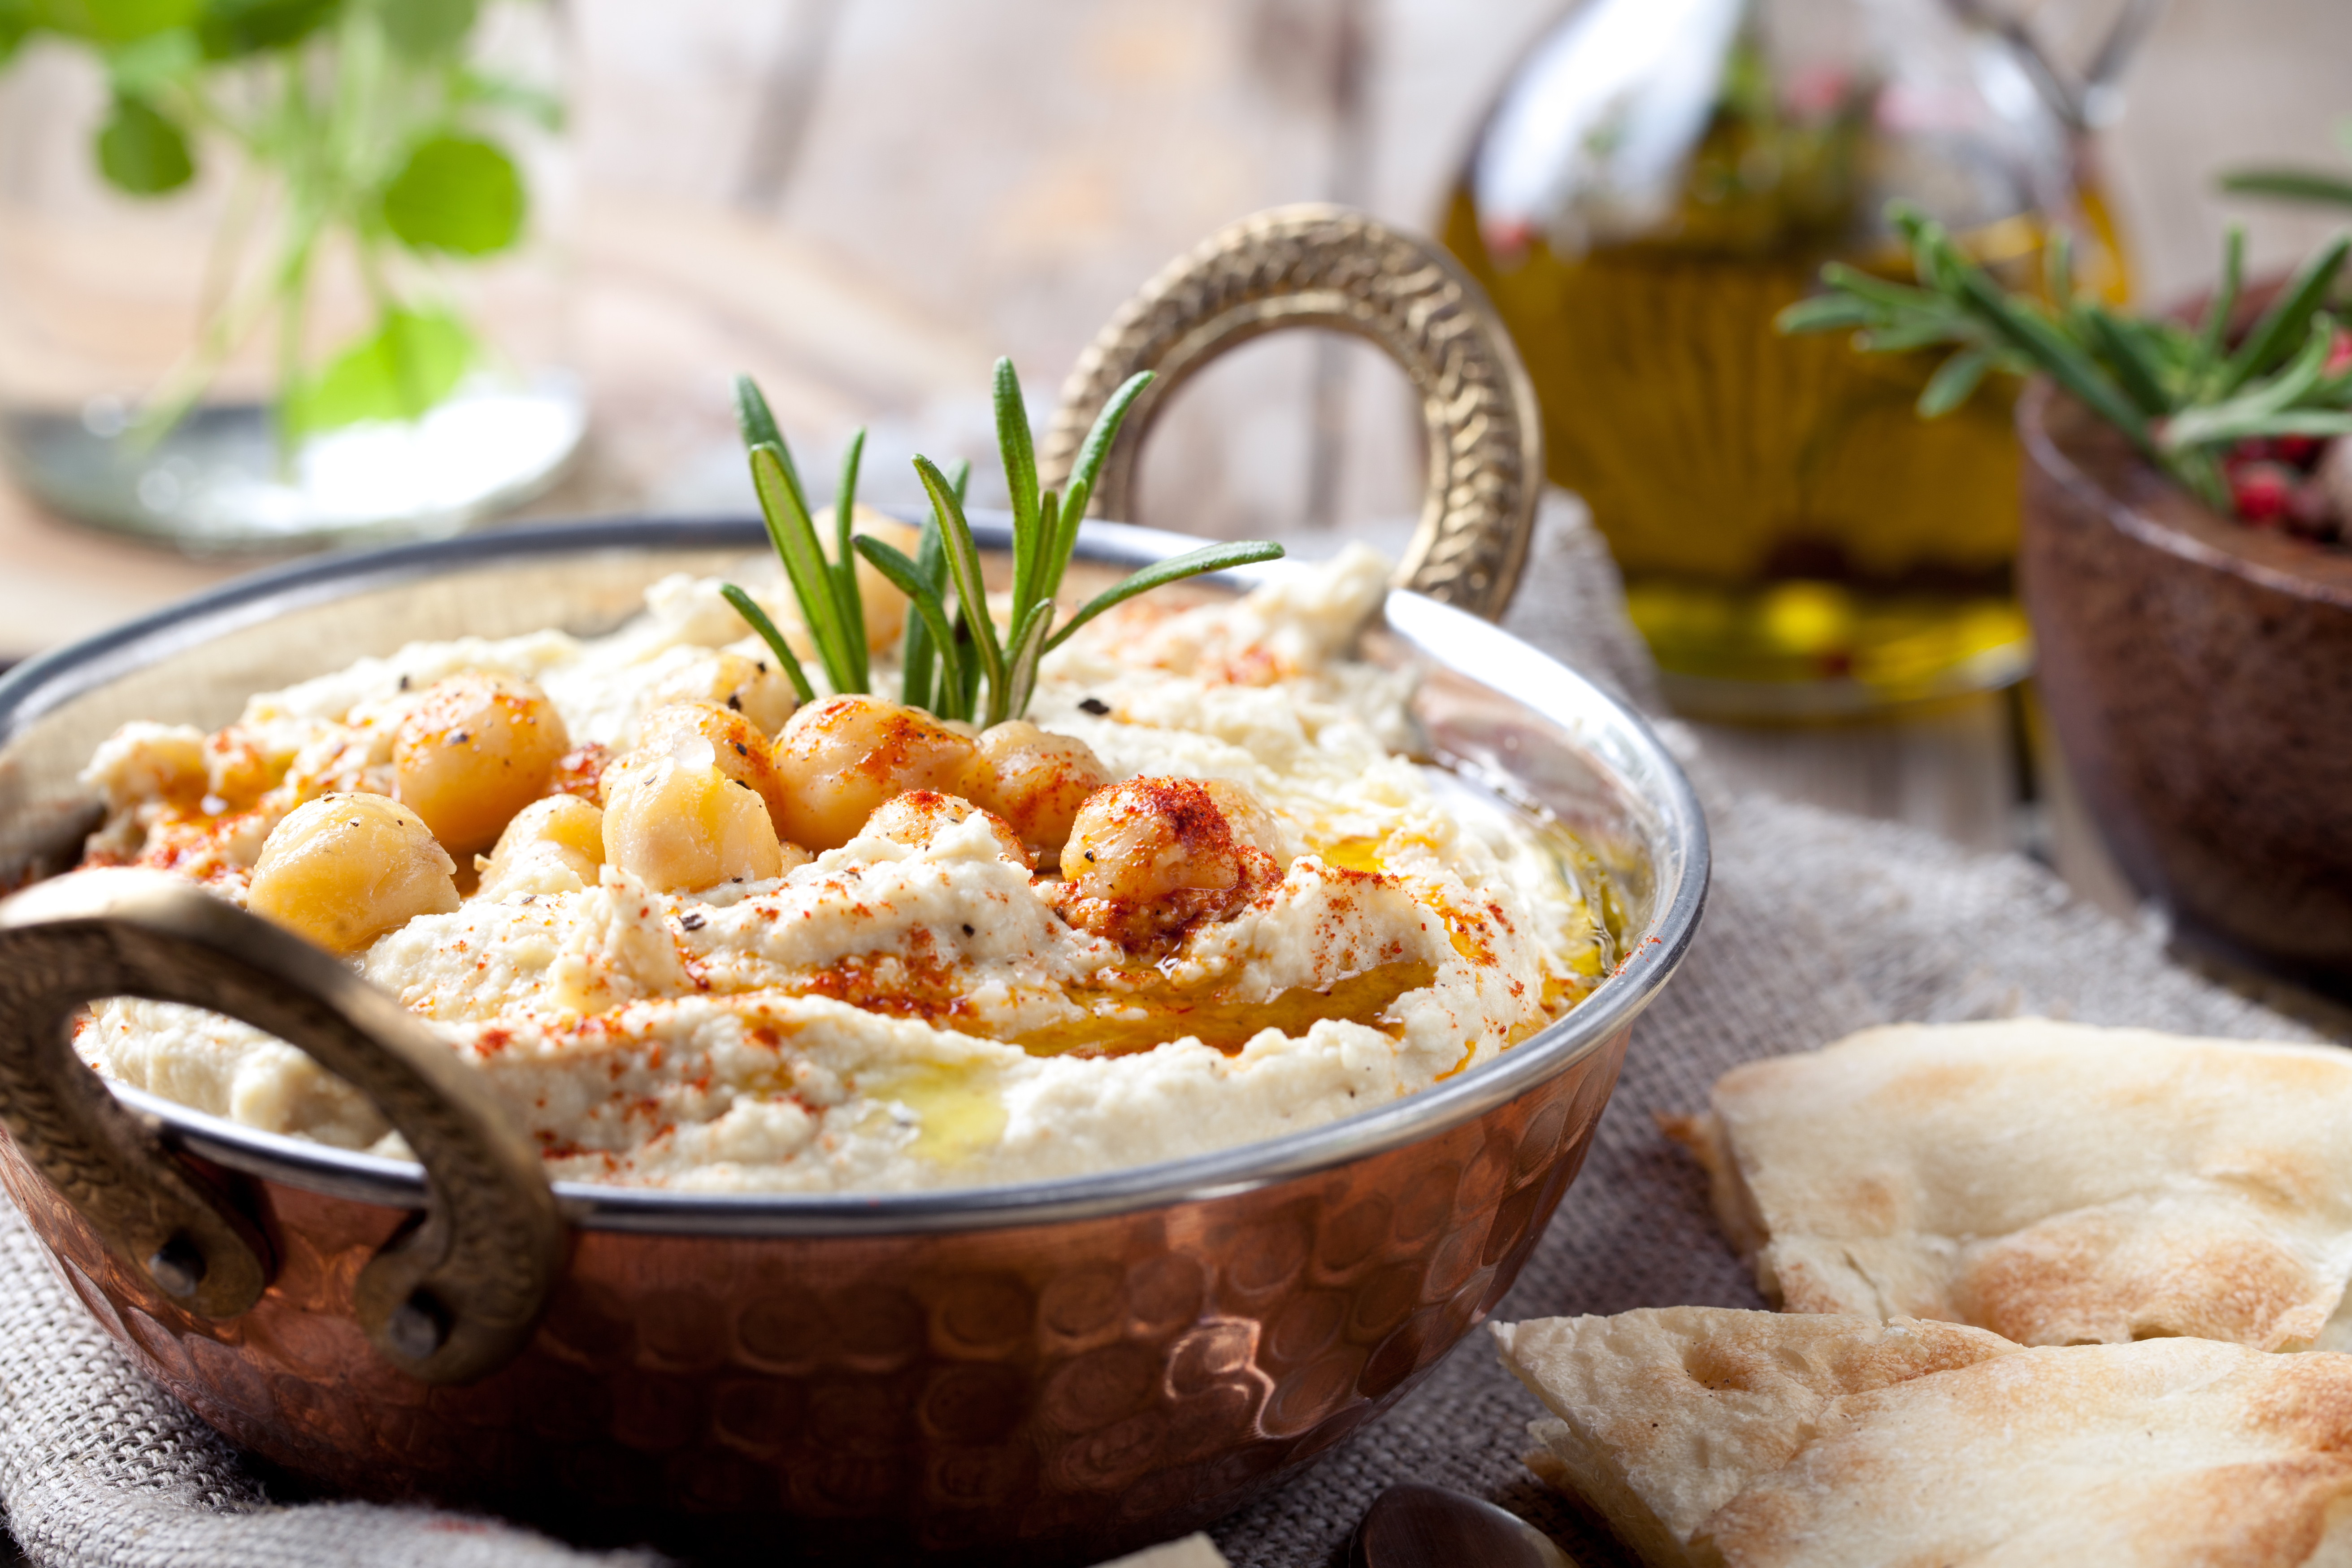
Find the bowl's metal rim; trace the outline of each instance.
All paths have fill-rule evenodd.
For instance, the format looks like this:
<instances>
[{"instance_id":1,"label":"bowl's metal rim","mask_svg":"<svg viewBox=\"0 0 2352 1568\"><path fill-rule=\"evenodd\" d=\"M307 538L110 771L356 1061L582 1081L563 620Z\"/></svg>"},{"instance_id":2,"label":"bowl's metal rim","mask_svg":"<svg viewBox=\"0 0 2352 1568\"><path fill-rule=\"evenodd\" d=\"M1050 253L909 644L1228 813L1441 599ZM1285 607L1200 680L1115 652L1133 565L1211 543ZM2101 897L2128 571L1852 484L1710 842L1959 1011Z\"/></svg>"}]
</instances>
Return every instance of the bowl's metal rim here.
<instances>
[{"instance_id":1,"label":"bowl's metal rim","mask_svg":"<svg viewBox=\"0 0 2352 1568\"><path fill-rule=\"evenodd\" d=\"M1568 1015L1491 1062L1391 1104L1284 1136L1168 1162L1088 1175L999 1186L868 1194L711 1194L555 1182L554 1191L568 1218L582 1228L682 1235L879 1237L1053 1224L1189 1203L1285 1182L1394 1149L1482 1116L1602 1047L1645 1008L1679 965L1696 931L1709 881L1710 848L1703 811L1687 778L1646 721L1586 679L1487 622L1405 590L1391 590L1384 608L1389 629L1417 649L1462 671L1549 718L1597 708L1608 723L1580 736L1627 782L1650 791L1634 798L1656 817L1659 842L1684 852L1656 868L1659 899L1648 931L1604 983ZM291 609L434 575L456 566L599 551L756 547L766 538L757 520L749 518L625 519L532 526L313 559L257 573L26 662L0 679L0 742L28 721L130 670ZM330 1195L394 1207L420 1207L426 1187L420 1165L258 1131L123 1086L111 1086L123 1103L154 1120L168 1142L236 1171ZM1087 522L1078 556L1113 565L1138 565L1199 542L1164 531ZM982 546L1003 548L1011 534L1002 514L977 513L973 530ZM1265 579L1266 567L1220 574L1238 585Z\"/></svg>"}]
</instances>

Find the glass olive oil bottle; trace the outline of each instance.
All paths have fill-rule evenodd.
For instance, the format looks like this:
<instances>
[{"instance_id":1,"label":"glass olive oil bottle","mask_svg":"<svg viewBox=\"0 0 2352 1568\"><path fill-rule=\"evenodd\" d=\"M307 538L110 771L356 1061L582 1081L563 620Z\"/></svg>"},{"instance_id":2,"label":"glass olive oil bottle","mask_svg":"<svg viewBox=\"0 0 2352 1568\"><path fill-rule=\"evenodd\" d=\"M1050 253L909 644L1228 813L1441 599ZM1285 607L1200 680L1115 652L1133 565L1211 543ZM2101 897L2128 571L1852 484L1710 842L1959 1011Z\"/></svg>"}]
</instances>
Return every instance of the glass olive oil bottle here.
<instances>
[{"instance_id":1,"label":"glass olive oil bottle","mask_svg":"<svg viewBox=\"0 0 2352 1568\"><path fill-rule=\"evenodd\" d=\"M1626 577L1631 614L1654 650L1677 704L1694 712L1764 719L1857 712L2016 679L2028 661L2025 626L2010 594L2019 484L2009 384L1989 383L1948 416L1923 422L1914 411L1934 356L1857 354L1842 336L1780 337L1773 316L1811 290L1822 262L1837 258L1902 278L1908 267L1877 219L1887 197L1903 195L1942 218L1980 258L2032 278L2053 225L2072 230L2078 273L2088 286L2120 294L2123 265L2096 196L2076 183L2068 139L1999 37L1971 33L1932 0L1590 0L1534 48L1493 111L1444 217L1444 240L1487 288L1526 358L1543 406L1551 479L1584 497Z\"/></svg>"}]
</instances>

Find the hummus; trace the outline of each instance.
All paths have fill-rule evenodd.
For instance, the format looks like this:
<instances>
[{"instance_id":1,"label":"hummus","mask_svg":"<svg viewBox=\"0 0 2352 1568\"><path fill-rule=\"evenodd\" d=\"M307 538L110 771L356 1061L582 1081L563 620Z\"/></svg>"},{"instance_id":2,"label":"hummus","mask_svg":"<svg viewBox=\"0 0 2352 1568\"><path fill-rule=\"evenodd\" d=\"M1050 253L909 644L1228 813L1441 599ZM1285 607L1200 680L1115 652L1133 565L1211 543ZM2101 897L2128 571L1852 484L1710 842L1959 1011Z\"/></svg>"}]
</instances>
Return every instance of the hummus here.
<instances>
[{"instance_id":1,"label":"hummus","mask_svg":"<svg viewBox=\"0 0 2352 1568\"><path fill-rule=\"evenodd\" d=\"M1189 605L1133 601L1045 658L1028 720L1088 748L1108 778L1251 799L1258 874L1225 906L1138 942L1074 914L1069 883L1038 868L1001 819L937 795L902 797L835 847L782 847L780 873L678 892L551 841L457 873L454 908L427 907L352 951L352 961L491 1079L561 1178L710 1191L886 1191L1003 1184L1126 1167L1270 1138L1384 1104L1492 1058L1561 1014L1612 968L1618 954L1569 844L1553 830L1410 756L1406 679L1341 657L1384 591L1386 563L1360 549L1236 599ZM600 639L558 633L417 645L252 700L223 731L135 722L101 746L85 775L110 809L88 863L163 867L244 903L271 832L307 801L394 794L394 736L435 683L463 675L535 683L574 747L543 787L595 800L598 766L627 757L648 714L679 696L706 696L767 654L709 581L674 576L649 589L643 616ZM81 1055L108 1078L240 1122L350 1148L403 1152L371 1105L294 1049L237 1022L177 1005L120 998L92 1009L77 1036Z\"/></svg>"}]
</instances>

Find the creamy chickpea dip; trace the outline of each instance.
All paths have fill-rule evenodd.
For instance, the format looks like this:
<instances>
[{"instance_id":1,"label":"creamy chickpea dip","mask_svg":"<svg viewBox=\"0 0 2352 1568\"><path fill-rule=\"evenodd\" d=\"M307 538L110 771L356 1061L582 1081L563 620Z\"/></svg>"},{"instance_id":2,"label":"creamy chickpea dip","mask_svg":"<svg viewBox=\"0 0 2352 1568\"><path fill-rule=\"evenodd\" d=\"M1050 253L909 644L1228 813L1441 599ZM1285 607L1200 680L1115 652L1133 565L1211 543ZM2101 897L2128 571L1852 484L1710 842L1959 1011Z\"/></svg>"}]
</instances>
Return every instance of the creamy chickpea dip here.
<instances>
[{"instance_id":1,"label":"creamy chickpea dip","mask_svg":"<svg viewBox=\"0 0 2352 1568\"><path fill-rule=\"evenodd\" d=\"M976 734L874 700L794 696L712 580L668 577L625 628L592 640L558 633L421 644L254 699L224 731L133 722L100 747L84 775L110 809L87 863L169 868L341 952L493 1081L561 1178L709 1191L874 1192L1011 1183L1126 1167L1265 1139L1381 1105L1494 1057L1575 1004L1618 957L1559 838L1410 758L1406 679L1342 657L1384 591L1386 563L1360 548L1233 600L1122 605L1046 658L1025 725ZM110 1079L243 1123L348 1148L403 1152L373 1108L298 1051L244 1025L177 1005L119 998L92 1009L77 1036L82 1056ZM874 614L877 691L898 617Z\"/></svg>"}]
</instances>

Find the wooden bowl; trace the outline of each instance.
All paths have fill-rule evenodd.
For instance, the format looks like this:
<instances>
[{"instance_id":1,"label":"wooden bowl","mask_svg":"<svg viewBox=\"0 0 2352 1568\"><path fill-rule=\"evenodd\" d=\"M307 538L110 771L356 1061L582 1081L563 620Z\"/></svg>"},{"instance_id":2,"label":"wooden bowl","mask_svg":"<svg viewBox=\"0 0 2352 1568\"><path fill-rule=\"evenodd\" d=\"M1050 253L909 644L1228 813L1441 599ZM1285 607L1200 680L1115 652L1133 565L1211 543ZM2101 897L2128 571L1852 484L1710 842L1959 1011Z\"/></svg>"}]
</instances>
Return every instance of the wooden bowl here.
<instances>
[{"instance_id":1,"label":"wooden bowl","mask_svg":"<svg viewBox=\"0 0 2352 1568\"><path fill-rule=\"evenodd\" d=\"M2183 940L2336 995L2352 994L2352 552L2243 526L2200 504L2138 456L2120 435L2046 383L2035 383L2020 402L2018 422L2024 455L2021 588L2037 641L2038 676L2063 756L2120 867L2137 888L2167 906Z\"/></svg>"}]
</instances>

